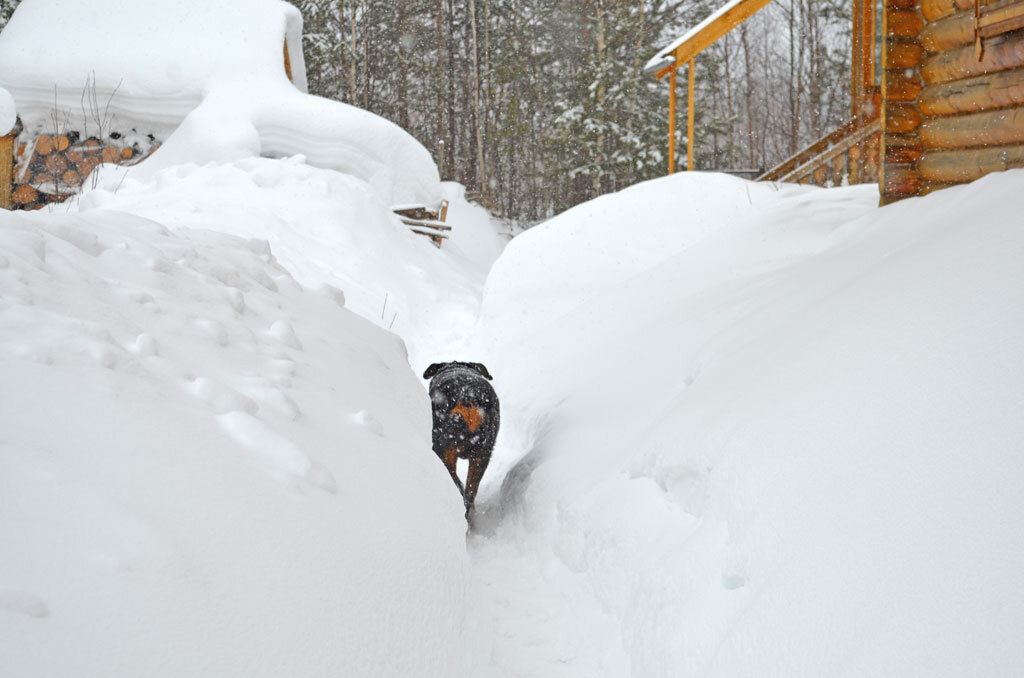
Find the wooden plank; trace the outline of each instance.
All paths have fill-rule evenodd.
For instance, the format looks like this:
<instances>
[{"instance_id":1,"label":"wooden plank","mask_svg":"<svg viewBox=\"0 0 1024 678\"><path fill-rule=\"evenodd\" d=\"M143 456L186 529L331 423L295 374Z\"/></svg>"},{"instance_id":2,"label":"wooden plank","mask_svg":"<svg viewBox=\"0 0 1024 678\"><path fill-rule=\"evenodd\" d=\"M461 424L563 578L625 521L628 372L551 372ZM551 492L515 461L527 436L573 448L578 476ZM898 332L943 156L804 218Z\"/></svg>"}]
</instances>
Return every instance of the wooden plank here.
<instances>
[{"instance_id":1,"label":"wooden plank","mask_svg":"<svg viewBox=\"0 0 1024 678\"><path fill-rule=\"evenodd\" d=\"M847 156L849 183L853 185L860 183L861 169L861 148L858 144L849 149Z\"/></svg>"},{"instance_id":2,"label":"wooden plank","mask_svg":"<svg viewBox=\"0 0 1024 678\"><path fill-rule=\"evenodd\" d=\"M670 53L675 58L675 64L663 69L656 74L658 79L665 77L681 65L693 59L727 33L752 16L772 0L739 0L724 7L711 15L683 37Z\"/></svg>"},{"instance_id":3,"label":"wooden plank","mask_svg":"<svg viewBox=\"0 0 1024 678\"><path fill-rule=\"evenodd\" d=\"M930 116L945 115L1024 105L1024 68L1019 68L926 87L920 95L919 104L923 114Z\"/></svg>"},{"instance_id":4,"label":"wooden plank","mask_svg":"<svg viewBox=\"0 0 1024 678\"><path fill-rule=\"evenodd\" d=\"M688 171L694 171L694 132L695 110L694 106L695 74L695 61L690 59L688 69L688 110L687 114L688 122L688 128L687 167Z\"/></svg>"},{"instance_id":5,"label":"wooden plank","mask_svg":"<svg viewBox=\"0 0 1024 678\"><path fill-rule=\"evenodd\" d=\"M14 143L14 139L13 135L0 137L0 209L12 209L14 205L13 198Z\"/></svg>"},{"instance_id":6,"label":"wooden plank","mask_svg":"<svg viewBox=\"0 0 1024 678\"><path fill-rule=\"evenodd\" d=\"M925 61L921 68L922 76L926 85L949 82L1024 66L1024 39L1013 39L985 47L982 59L979 62L973 44L943 52Z\"/></svg>"},{"instance_id":7,"label":"wooden plank","mask_svg":"<svg viewBox=\"0 0 1024 678\"><path fill-rule=\"evenodd\" d=\"M938 20L950 15L958 11L962 11L973 10L976 0L920 0L920 10L922 14L929 22ZM982 6L989 4L996 0L980 0Z\"/></svg>"},{"instance_id":8,"label":"wooden plank","mask_svg":"<svg viewBox=\"0 0 1024 678\"><path fill-rule=\"evenodd\" d=\"M790 175L798 167L806 163L826 150L831 146L836 144L865 127L877 122L877 116L868 116L866 117L856 117L848 121L838 128L807 147L758 178L759 181L768 181L780 180L784 176Z\"/></svg>"},{"instance_id":9,"label":"wooden plank","mask_svg":"<svg viewBox=\"0 0 1024 678\"><path fill-rule=\"evenodd\" d=\"M401 220L406 225L418 227L424 227L444 231L450 231L452 226L441 221L412 219L403 217Z\"/></svg>"},{"instance_id":10,"label":"wooden plank","mask_svg":"<svg viewBox=\"0 0 1024 678\"><path fill-rule=\"evenodd\" d=\"M1024 142L1024 108L1013 108L1003 110L985 111L960 115L931 118L920 127L919 134L925 148L966 148L971 147L1004 145Z\"/></svg>"},{"instance_id":11,"label":"wooden plank","mask_svg":"<svg viewBox=\"0 0 1024 678\"><path fill-rule=\"evenodd\" d=\"M409 229L414 233L427 236L433 239L447 239L450 237L446 234L442 233L438 233L432 230L415 228Z\"/></svg>"},{"instance_id":12,"label":"wooden plank","mask_svg":"<svg viewBox=\"0 0 1024 678\"><path fill-rule=\"evenodd\" d=\"M864 55L864 12L859 10L863 0L855 0L851 15L852 19L851 38L851 78L850 85L851 117L855 116L863 96L862 87L862 79Z\"/></svg>"},{"instance_id":13,"label":"wooden plank","mask_svg":"<svg viewBox=\"0 0 1024 678\"><path fill-rule=\"evenodd\" d=\"M290 81L294 82L291 66L287 38L285 38L283 46L283 52L284 66L286 75Z\"/></svg>"},{"instance_id":14,"label":"wooden plank","mask_svg":"<svg viewBox=\"0 0 1024 678\"><path fill-rule=\"evenodd\" d=\"M1024 25L1024 0L1004 0L985 8L982 12L978 23L980 36L987 38L1017 29Z\"/></svg>"},{"instance_id":15,"label":"wooden plank","mask_svg":"<svg viewBox=\"0 0 1024 678\"><path fill-rule=\"evenodd\" d=\"M963 182L972 181L989 173L1014 168L1024 167L1024 145L1013 145L974 149L964 149L940 151L926 151L917 165L922 178L929 181L946 182Z\"/></svg>"},{"instance_id":16,"label":"wooden plank","mask_svg":"<svg viewBox=\"0 0 1024 678\"><path fill-rule=\"evenodd\" d=\"M975 19L973 11L960 11L928 24L921 34L921 43L930 53L936 53L964 45L973 43L975 39ZM999 0L982 9L979 26L982 37L989 37L1020 28L1024 23L1024 0Z\"/></svg>"},{"instance_id":17,"label":"wooden plank","mask_svg":"<svg viewBox=\"0 0 1024 678\"><path fill-rule=\"evenodd\" d=\"M819 167L824 166L837 156L845 154L850 149L859 145L865 144L875 135L879 134L879 129L872 125L860 129L856 134L851 134L840 142L808 160L777 179L784 182L795 180L799 177L813 172ZM758 180L765 180L763 176Z\"/></svg>"}]
</instances>

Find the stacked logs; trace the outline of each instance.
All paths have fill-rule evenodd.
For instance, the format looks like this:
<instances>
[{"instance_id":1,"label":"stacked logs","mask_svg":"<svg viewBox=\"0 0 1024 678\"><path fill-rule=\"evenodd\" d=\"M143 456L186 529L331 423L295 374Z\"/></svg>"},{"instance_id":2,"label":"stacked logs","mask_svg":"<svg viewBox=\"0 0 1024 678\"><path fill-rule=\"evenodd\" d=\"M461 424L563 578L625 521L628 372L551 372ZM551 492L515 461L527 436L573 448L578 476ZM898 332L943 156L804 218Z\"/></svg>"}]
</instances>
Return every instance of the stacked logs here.
<instances>
[{"instance_id":1,"label":"stacked logs","mask_svg":"<svg viewBox=\"0 0 1024 678\"><path fill-rule=\"evenodd\" d=\"M991 172L1024 165L1024 0L980 0L977 18L975 0L885 0L887 22L885 155L883 203L973 180ZM902 18L905 32L899 35L895 27Z\"/></svg>"},{"instance_id":2,"label":"stacked logs","mask_svg":"<svg viewBox=\"0 0 1024 678\"><path fill-rule=\"evenodd\" d=\"M119 146L113 142L121 135L111 135L111 139L106 143L95 137L89 137L83 140L77 132L53 135L42 134L30 142L24 141L19 144L17 153L18 169L12 197L16 209L37 209L47 204L62 201L77 193L92 171L101 163L132 164L141 160L144 156L137 144L133 146Z\"/></svg>"}]
</instances>

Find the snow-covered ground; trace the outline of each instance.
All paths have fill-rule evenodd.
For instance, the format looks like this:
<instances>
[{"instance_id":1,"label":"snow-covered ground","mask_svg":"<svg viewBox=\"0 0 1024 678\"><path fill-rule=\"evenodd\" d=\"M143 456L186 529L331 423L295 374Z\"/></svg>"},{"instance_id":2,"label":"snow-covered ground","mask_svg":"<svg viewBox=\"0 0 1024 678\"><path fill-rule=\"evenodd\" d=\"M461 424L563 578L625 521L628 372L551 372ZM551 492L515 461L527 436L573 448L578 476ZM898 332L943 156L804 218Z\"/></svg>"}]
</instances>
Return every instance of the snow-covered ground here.
<instances>
[{"instance_id":1,"label":"snow-covered ground","mask_svg":"<svg viewBox=\"0 0 1024 678\"><path fill-rule=\"evenodd\" d=\"M396 222L367 183L300 161L257 159L172 168L37 214L0 213L0 484L0 581L0 672L4 675L379 675L383 676L1014 675L1023 670L1024 588L1015 579L1024 562L1021 503L1024 385L1023 238L1010 196L1024 184L1021 170L878 210L875 187L824 189L751 183L713 174L683 174L642 184L573 209L513 240L489 270L501 246L483 213L461 201L453 184L455 240L440 250ZM451 357L484 360L503 401L503 428L468 537L458 495L429 445L429 403L419 374L428 362Z\"/></svg>"},{"instance_id":2,"label":"snow-covered ground","mask_svg":"<svg viewBox=\"0 0 1024 678\"><path fill-rule=\"evenodd\" d=\"M470 549L482 584L475 595L481 666L497 676L1017 675L1024 671L1024 587L1016 576L1024 565L1024 458L1024 274L1024 233L1013 196L1024 187L1024 172L1016 171L878 210L875 186L828 190L747 183L724 176L685 174L640 185L571 210L513 240L489 275L479 327L485 355L502 398L505 429Z\"/></svg>"}]
</instances>

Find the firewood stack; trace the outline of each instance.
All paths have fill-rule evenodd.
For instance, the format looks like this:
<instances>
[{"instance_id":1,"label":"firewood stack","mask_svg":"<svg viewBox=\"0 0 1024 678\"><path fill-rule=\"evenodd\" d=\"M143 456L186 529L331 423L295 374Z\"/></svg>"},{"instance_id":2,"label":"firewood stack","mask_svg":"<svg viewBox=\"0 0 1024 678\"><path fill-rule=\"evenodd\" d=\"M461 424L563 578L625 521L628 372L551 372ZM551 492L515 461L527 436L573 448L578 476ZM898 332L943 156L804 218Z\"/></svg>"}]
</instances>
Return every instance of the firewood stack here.
<instances>
[{"instance_id":1,"label":"firewood stack","mask_svg":"<svg viewBox=\"0 0 1024 678\"><path fill-rule=\"evenodd\" d=\"M41 134L32 143L24 141L19 144L17 152L17 168L13 195L14 209L33 210L48 204L63 201L77 193L92 171L103 162L124 165L135 164L154 151L156 146L144 154L138 144L119 146L114 143L121 135L112 134L106 144L94 136L82 140L78 132L57 135Z\"/></svg>"}]
</instances>

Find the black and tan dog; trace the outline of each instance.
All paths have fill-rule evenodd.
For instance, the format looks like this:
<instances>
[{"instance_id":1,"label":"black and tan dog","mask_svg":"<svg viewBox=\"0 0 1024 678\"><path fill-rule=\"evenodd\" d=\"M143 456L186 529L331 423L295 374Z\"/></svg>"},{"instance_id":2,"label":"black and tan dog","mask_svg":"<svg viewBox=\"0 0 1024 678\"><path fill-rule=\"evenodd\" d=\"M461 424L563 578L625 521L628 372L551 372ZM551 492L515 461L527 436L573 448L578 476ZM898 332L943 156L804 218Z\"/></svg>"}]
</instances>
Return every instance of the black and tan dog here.
<instances>
[{"instance_id":1,"label":"black and tan dog","mask_svg":"<svg viewBox=\"0 0 1024 678\"><path fill-rule=\"evenodd\" d=\"M492 378L485 366L478 363L449 362L431 364L423 374L423 379L431 379L429 390L433 413L433 450L442 460L463 495L467 514L473 506L480 482L489 462L500 424L499 403L496 393L489 382ZM457 474L456 465L458 458L468 459L469 466L464 490Z\"/></svg>"}]
</instances>

